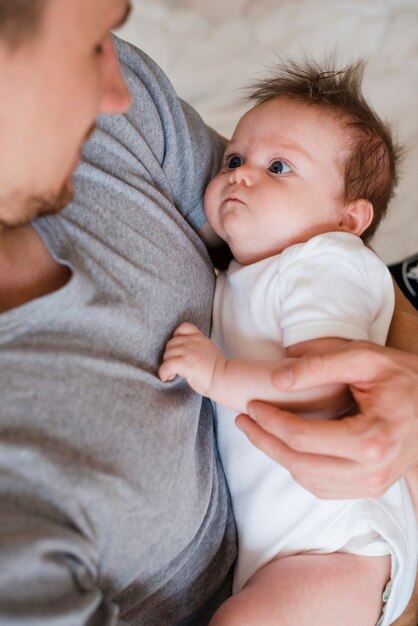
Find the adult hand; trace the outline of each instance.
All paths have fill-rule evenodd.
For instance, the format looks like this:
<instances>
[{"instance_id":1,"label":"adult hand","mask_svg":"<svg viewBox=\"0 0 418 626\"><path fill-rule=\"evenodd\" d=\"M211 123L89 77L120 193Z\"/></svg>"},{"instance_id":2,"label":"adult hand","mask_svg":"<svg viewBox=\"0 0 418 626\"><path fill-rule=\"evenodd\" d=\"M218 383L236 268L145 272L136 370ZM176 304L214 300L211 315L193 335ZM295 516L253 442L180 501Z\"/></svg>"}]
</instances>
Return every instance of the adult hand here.
<instances>
[{"instance_id":1,"label":"adult hand","mask_svg":"<svg viewBox=\"0 0 418 626\"><path fill-rule=\"evenodd\" d=\"M398 479L418 464L418 356L364 342L351 342L342 348L328 353L308 355L300 358L288 367L277 370L273 375L273 382L278 388L286 391L307 389L330 383L347 383L357 403L357 413L340 419L326 420L311 420L257 401L249 404L250 416L243 415L237 416L237 424L255 445L289 470L295 480L318 497L331 498L379 497ZM418 481L411 471L410 487Z\"/></svg>"}]
</instances>

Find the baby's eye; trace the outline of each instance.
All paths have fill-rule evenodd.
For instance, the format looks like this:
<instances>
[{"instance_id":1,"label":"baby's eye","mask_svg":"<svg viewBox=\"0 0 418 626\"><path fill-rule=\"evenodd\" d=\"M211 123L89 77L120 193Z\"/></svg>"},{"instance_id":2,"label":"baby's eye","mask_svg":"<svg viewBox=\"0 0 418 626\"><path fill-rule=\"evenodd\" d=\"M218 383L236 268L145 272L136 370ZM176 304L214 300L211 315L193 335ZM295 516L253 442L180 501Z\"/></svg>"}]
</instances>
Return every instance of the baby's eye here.
<instances>
[{"instance_id":1,"label":"baby's eye","mask_svg":"<svg viewBox=\"0 0 418 626\"><path fill-rule=\"evenodd\" d=\"M242 164L242 160L240 156L236 155L233 155L226 158L226 162L228 169L235 169L241 166Z\"/></svg>"},{"instance_id":2,"label":"baby's eye","mask_svg":"<svg viewBox=\"0 0 418 626\"><path fill-rule=\"evenodd\" d=\"M269 171L270 171L275 174L284 174L288 173L292 171L290 167L284 161L280 160L275 160L269 167Z\"/></svg>"}]
</instances>

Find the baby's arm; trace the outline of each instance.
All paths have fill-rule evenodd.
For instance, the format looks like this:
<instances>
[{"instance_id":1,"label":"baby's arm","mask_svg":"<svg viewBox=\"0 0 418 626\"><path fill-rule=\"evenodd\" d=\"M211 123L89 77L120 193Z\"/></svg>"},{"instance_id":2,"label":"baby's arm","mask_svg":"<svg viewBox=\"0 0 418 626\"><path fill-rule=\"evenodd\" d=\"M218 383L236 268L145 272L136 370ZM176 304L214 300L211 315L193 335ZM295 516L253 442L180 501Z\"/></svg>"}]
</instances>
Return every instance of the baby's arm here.
<instances>
[{"instance_id":1,"label":"baby's arm","mask_svg":"<svg viewBox=\"0 0 418 626\"><path fill-rule=\"evenodd\" d=\"M277 361L256 361L240 359L227 360L219 349L192 324L185 323L178 327L172 339L168 342L164 356L164 361L159 371L160 378L164 381L173 380L177 374L184 378L195 391L238 412L246 412L248 404L251 400L262 400L305 415L325 417L345 413L352 405L351 396L344 385L331 385L296 393L279 391L273 384L271 378L272 374L281 364ZM324 338L304 342L288 348L285 355L290 358L296 358L308 353L326 351L340 346L346 340L335 338Z\"/></svg>"}]
</instances>

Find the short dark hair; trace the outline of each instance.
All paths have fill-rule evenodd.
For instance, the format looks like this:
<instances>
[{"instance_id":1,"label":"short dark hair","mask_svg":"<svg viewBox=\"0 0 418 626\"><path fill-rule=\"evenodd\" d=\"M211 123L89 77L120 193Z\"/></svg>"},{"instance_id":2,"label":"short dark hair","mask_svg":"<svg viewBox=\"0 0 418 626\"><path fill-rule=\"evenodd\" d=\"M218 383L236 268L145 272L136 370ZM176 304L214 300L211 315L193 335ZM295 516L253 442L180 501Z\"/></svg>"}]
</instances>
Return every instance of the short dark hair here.
<instances>
[{"instance_id":1,"label":"short dark hair","mask_svg":"<svg viewBox=\"0 0 418 626\"><path fill-rule=\"evenodd\" d=\"M0 0L0 37L10 48L16 48L24 41L35 34L38 30L40 25L44 6L47 0Z\"/></svg>"},{"instance_id":2,"label":"short dark hair","mask_svg":"<svg viewBox=\"0 0 418 626\"><path fill-rule=\"evenodd\" d=\"M358 61L342 69L335 69L334 59L328 59L323 64L304 58L300 60L291 60L279 65L273 76L256 82L248 89L248 99L259 104L277 98L291 99L330 111L349 133L348 155L344 163L344 183L343 200L348 203L353 200L363 198L369 200L373 206L374 214L373 220L361 237L366 242L372 237L385 214L398 180L398 168L402 150L394 141L390 126L382 120L366 101L361 90L364 67L364 61Z\"/></svg>"}]
</instances>

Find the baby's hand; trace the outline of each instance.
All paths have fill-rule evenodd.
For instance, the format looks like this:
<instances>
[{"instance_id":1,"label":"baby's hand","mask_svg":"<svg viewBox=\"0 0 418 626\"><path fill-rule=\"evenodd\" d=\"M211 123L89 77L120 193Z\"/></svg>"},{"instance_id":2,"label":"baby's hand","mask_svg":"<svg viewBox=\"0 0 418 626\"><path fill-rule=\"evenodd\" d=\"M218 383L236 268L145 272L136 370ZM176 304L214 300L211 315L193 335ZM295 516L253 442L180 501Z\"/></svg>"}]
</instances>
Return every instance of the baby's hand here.
<instances>
[{"instance_id":1,"label":"baby's hand","mask_svg":"<svg viewBox=\"0 0 418 626\"><path fill-rule=\"evenodd\" d=\"M167 344L163 359L163 363L159 369L159 377L164 381L171 381L178 375L186 379L190 386L198 393L205 396L210 396L210 389L216 369L225 367L226 361L221 351L216 347L212 341L205 336L193 325L189 323L183 323L175 331L173 337Z\"/></svg>"}]
</instances>

